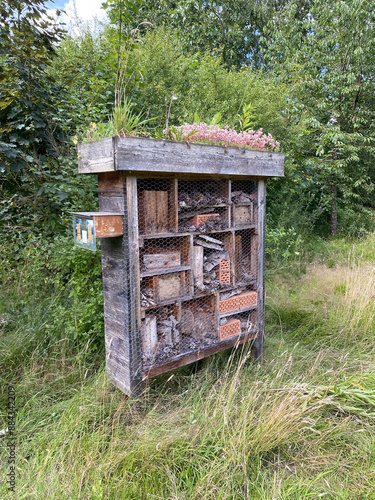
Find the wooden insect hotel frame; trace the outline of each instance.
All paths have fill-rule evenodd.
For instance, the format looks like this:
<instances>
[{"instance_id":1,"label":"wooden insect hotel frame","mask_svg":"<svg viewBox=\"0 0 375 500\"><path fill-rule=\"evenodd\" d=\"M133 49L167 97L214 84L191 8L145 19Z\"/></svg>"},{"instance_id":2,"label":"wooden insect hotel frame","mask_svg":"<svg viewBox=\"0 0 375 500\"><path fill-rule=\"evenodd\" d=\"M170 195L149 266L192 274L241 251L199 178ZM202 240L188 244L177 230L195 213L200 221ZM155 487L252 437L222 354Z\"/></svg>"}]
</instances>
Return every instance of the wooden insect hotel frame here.
<instances>
[{"instance_id":1,"label":"wooden insect hotel frame","mask_svg":"<svg viewBox=\"0 0 375 500\"><path fill-rule=\"evenodd\" d=\"M284 154L278 153L229 147L182 143L133 137L114 137L78 145L79 173L98 174L99 213L75 213L74 229L76 242L89 248L97 236L101 238L104 302L106 358L107 372L118 388L130 396L139 393L144 380L250 340L255 357L261 357L264 340L264 291L266 177L283 175Z\"/></svg>"}]
</instances>

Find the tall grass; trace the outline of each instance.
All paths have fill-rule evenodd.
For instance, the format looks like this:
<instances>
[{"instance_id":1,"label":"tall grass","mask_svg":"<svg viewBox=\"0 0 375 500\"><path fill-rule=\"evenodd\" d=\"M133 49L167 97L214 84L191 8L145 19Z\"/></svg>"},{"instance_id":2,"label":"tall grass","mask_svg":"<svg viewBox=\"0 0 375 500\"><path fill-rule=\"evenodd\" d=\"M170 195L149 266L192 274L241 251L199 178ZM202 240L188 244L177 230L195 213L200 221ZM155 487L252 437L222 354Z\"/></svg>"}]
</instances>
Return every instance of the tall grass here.
<instances>
[{"instance_id":1,"label":"tall grass","mask_svg":"<svg viewBox=\"0 0 375 500\"><path fill-rule=\"evenodd\" d=\"M103 365L85 343L77 344L68 339L52 346L45 357L36 342L30 351L11 351L16 337L25 338L20 322L8 323L1 338L2 367L7 367L7 360L18 360L19 370L0 374L4 385L12 379L18 397L17 437L17 498L148 499L277 499L331 498L336 499L373 499L375 489L375 454L374 299L374 265L370 250L358 252L347 245L335 267L316 262L307 267L306 275L274 275L267 288L267 337L264 362L254 363L246 346L210 358L199 371L193 372L187 367L148 381L141 401L137 404L112 387L107 381ZM5 440L0 437L2 479L7 472ZM7 498L4 481L1 482L0 497ZM0 430L6 427L6 418L2 413ZM37 314L34 319L34 327L38 328Z\"/></svg>"}]
</instances>

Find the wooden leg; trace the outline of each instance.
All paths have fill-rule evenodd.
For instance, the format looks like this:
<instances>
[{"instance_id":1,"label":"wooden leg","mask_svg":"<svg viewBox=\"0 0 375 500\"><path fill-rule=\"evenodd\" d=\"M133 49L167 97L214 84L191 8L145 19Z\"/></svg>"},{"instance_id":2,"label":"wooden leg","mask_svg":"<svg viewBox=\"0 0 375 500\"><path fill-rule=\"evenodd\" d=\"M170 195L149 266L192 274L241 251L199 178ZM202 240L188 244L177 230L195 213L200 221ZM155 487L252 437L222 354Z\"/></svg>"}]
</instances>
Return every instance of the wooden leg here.
<instances>
[{"instance_id":1,"label":"wooden leg","mask_svg":"<svg viewBox=\"0 0 375 500\"><path fill-rule=\"evenodd\" d=\"M253 344L252 349L252 353L254 357L257 361L262 361L263 353L263 342L258 339L256 339Z\"/></svg>"}]
</instances>

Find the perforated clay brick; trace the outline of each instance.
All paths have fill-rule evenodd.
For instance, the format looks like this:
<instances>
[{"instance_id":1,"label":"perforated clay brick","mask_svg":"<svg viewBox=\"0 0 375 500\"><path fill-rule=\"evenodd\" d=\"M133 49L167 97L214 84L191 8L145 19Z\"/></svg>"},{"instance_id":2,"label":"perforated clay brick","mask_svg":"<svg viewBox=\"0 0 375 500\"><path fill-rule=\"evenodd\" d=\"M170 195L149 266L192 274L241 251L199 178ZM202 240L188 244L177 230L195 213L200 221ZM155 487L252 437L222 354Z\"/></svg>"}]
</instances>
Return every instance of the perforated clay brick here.
<instances>
[{"instance_id":1,"label":"perforated clay brick","mask_svg":"<svg viewBox=\"0 0 375 500\"><path fill-rule=\"evenodd\" d=\"M241 334L241 321L238 319L231 319L224 325L220 326L220 340L223 340L231 337L237 335Z\"/></svg>"},{"instance_id":2,"label":"perforated clay brick","mask_svg":"<svg viewBox=\"0 0 375 500\"><path fill-rule=\"evenodd\" d=\"M205 223L206 221L212 217L217 217L221 215L216 213L214 214L202 214L196 215L190 220L190 224L194 226L198 226Z\"/></svg>"},{"instance_id":3,"label":"perforated clay brick","mask_svg":"<svg viewBox=\"0 0 375 500\"><path fill-rule=\"evenodd\" d=\"M223 300L219 302L219 313L223 314L243 309L257 305L257 292L251 291L245 292L236 296Z\"/></svg>"}]
</instances>

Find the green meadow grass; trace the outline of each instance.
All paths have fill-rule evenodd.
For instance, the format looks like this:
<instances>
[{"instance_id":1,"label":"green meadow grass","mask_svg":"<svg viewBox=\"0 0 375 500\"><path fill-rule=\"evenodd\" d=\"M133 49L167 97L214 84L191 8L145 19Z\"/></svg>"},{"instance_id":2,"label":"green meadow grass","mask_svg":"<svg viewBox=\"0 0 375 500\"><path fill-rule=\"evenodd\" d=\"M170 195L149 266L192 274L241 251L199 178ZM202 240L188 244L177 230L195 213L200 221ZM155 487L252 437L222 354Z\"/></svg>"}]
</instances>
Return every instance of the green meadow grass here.
<instances>
[{"instance_id":1,"label":"green meadow grass","mask_svg":"<svg viewBox=\"0 0 375 500\"><path fill-rule=\"evenodd\" d=\"M6 428L6 385L12 383L16 389L17 403L17 499L222 499L375 499L375 235L355 244L337 240L323 244L312 260L304 256L282 266L275 262L268 268L267 283L266 342L263 363L253 362L247 346L211 357L197 366L187 367L150 380L140 401L132 401L110 385L105 377L103 348L73 338L75 314L67 314L66 327L53 319L71 305L67 296L55 287L48 288L48 294L35 296L24 284L25 269L5 282L0 301L0 353L1 403L0 430ZM1 498L11 497L6 488L7 460L6 437L0 435Z\"/></svg>"}]
</instances>

